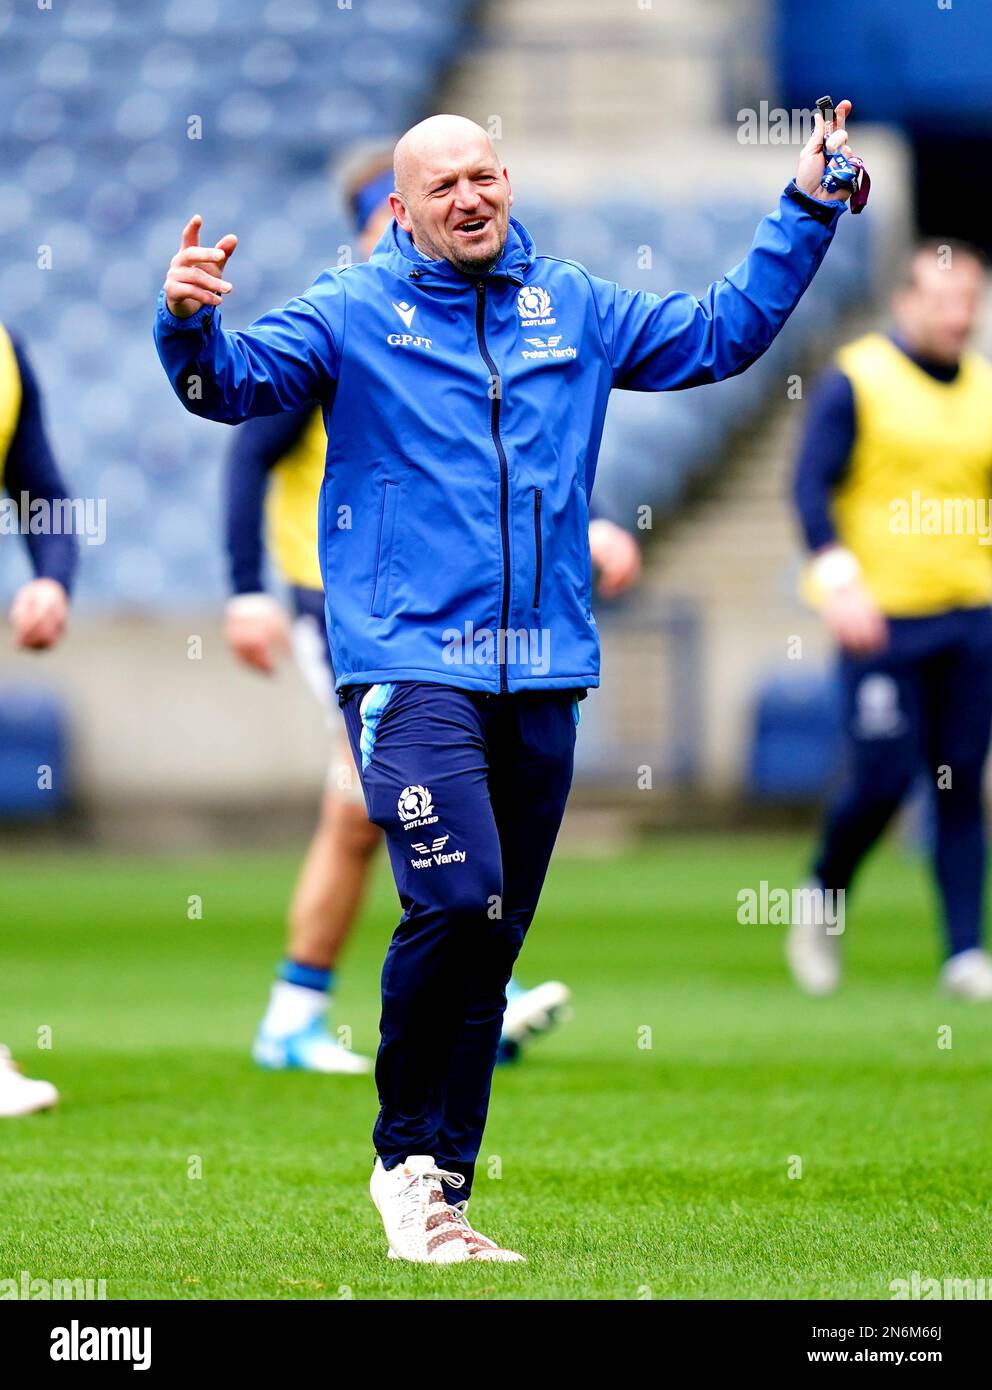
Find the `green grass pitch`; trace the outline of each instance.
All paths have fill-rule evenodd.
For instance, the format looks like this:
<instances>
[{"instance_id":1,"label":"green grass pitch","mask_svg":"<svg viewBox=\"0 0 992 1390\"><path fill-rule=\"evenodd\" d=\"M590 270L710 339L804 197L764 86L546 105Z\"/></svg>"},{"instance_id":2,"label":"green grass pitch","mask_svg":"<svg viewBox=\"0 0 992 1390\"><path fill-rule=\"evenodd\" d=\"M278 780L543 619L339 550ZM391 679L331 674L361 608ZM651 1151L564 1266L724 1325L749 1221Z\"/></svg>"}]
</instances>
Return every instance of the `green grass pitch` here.
<instances>
[{"instance_id":1,"label":"green grass pitch","mask_svg":"<svg viewBox=\"0 0 992 1390\"><path fill-rule=\"evenodd\" d=\"M527 1265L421 1268L390 1263L367 1191L374 1098L371 1079L261 1073L247 1054L281 944L281 916L296 864L290 855L185 861L87 857L1 858L0 1032L30 1073L54 1080L64 1099L55 1113L0 1124L0 1278L106 1278L109 1298L883 1298L895 1278L992 1276L989 1236L992 1010L944 1001L934 988L938 949L931 891L922 865L889 848L870 863L848 915L848 984L834 1000L807 1002L791 990L781 966L781 929L737 923L738 889L798 882L806 848L798 839L693 838L664 840L617 860L558 856L520 966L525 982L560 976L575 990L575 1020L532 1048L522 1065L499 1071L472 1209L477 1226L528 1255ZM351 1025L356 1049L374 1048L378 965L397 909L384 866L343 968L336 1022ZM203 920L188 920L187 899L202 897ZM51 1050L37 1050L38 1028L51 1028Z\"/></svg>"}]
</instances>

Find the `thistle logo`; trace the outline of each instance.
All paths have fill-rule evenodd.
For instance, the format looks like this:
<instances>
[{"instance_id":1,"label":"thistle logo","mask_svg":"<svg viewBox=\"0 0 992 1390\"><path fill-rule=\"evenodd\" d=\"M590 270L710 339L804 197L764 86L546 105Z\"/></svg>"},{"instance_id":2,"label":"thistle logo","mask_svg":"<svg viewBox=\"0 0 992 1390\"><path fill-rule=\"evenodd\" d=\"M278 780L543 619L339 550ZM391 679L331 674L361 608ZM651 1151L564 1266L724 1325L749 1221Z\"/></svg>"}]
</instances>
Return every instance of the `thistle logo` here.
<instances>
[{"instance_id":1,"label":"thistle logo","mask_svg":"<svg viewBox=\"0 0 992 1390\"><path fill-rule=\"evenodd\" d=\"M516 306L523 326L529 328L553 325L557 322L551 315L552 305L550 296L546 290L538 286L524 286L518 293Z\"/></svg>"},{"instance_id":2,"label":"thistle logo","mask_svg":"<svg viewBox=\"0 0 992 1390\"><path fill-rule=\"evenodd\" d=\"M397 808L400 821L404 823L404 828L408 831L437 822L438 818L433 812L433 802L429 790L423 785L415 784L404 788L400 795Z\"/></svg>"}]
</instances>

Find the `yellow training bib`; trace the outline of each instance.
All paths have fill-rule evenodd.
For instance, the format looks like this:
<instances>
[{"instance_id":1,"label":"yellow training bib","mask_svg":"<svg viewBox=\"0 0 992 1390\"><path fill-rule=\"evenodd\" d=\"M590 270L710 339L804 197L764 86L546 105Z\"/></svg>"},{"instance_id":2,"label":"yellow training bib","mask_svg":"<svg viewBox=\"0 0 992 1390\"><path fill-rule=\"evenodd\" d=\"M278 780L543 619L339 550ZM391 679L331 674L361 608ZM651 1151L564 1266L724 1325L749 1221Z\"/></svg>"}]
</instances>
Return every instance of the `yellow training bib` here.
<instances>
[{"instance_id":1,"label":"yellow training bib","mask_svg":"<svg viewBox=\"0 0 992 1390\"><path fill-rule=\"evenodd\" d=\"M976 607L992 602L992 516L989 509L992 478L992 365L977 355L965 354L955 381L943 384L920 368L886 336L874 332L840 350L836 362L853 386L857 433L846 473L832 500L839 542L853 552L861 565L864 581L882 610L889 616L923 616L959 607Z\"/></svg>"},{"instance_id":2,"label":"yellow training bib","mask_svg":"<svg viewBox=\"0 0 992 1390\"><path fill-rule=\"evenodd\" d=\"M321 409L316 408L298 443L272 468L266 500L266 513L269 548L281 573L290 585L322 591L323 585L318 558L317 517L319 494L324 472L327 440Z\"/></svg>"},{"instance_id":3,"label":"yellow training bib","mask_svg":"<svg viewBox=\"0 0 992 1390\"><path fill-rule=\"evenodd\" d=\"M0 489L3 485L6 460L19 421L22 398L22 385L16 357L11 339L4 326L0 323Z\"/></svg>"}]
</instances>

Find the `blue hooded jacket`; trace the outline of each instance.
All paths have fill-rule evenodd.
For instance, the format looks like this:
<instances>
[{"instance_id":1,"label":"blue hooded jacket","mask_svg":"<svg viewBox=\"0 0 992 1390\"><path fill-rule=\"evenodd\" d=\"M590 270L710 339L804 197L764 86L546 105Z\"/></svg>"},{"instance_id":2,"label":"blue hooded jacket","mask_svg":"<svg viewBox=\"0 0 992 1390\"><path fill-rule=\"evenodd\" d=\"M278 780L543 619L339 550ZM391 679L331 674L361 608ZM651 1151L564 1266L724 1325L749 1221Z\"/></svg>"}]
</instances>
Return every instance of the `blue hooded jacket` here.
<instances>
[{"instance_id":1,"label":"blue hooded jacket","mask_svg":"<svg viewBox=\"0 0 992 1390\"><path fill-rule=\"evenodd\" d=\"M208 305L183 321L170 314L161 295L154 332L160 358L181 402L193 413L230 424L320 400L329 436L318 529L328 628L339 688L358 683L416 679L489 692L597 686L600 648L592 610L587 508L611 389L676 390L717 381L742 372L766 350L805 291L824 256L843 205L811 200L792 184L759 226L747 257L704 295L635 293L591 275L577 263L538 255L526 229L512 218L500 262L482 278L467 278L445 260L426 260L394 221L367 262L323 272L306 293L238 332L221 331L218 311Z\"/></svg>"}]
</instances>

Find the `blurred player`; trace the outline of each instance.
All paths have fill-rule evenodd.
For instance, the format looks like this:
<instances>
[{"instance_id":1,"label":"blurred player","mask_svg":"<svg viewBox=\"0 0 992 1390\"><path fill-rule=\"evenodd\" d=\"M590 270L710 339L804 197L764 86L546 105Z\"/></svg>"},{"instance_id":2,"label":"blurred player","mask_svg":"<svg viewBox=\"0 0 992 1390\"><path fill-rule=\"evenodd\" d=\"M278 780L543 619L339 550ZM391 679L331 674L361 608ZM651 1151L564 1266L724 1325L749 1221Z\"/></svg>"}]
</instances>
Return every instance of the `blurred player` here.
<instances>
[{"instance_id":1,"label":"blurred player","mask_svg":"<svg viewBox=\"0 0 992 1390\"><path fill-rule=\"evenodd\" d=\"M328 1073L368 1071L372 1063L343 1046L331 1033L329 1007L340 953L356 921L373 854L383 833L368 821L363 793L334 696L334 683L324 617L324 596L317 556L317 501L323 476L327 440L319 404L247 422L237 433L228 464L227 546L233 595L227 607L226 634L232 649L245 664L269 674L292 646L300 668L328 716L335 744L320 819L303 864L289 911L287 949L252 1051L257 1063L270 1068L293 1067ZM367 257L392 219L388 198L393 186L392 149L361 153L341 172L343 191L354 220L362 256ZM529 990L514 980L509 982L499 1060L513 1060L526 1038L545 1032L561 1019L570 997L564 984L549 980ZM590 544L602 595L613 598L638 581L641 553L632 535L601 517L590 522ZM263 512L267 513L267 540L281 577L290 587L293 620L263 586Z\"/></svg>"},{"instance_id":2,"label":"blurred player","mask_svg":"<svg viewBox=\"0 0 992 1390\"><path fill-rule=\"evenodd\" d=\"M935 874L943 911L947 956L940 978L950 994L992 1002L992 961L981 945L986 855L982 787L992 714L992 558L989 506L992 477L992 364L968 350L982 304L986 276L979 253L965 245L932 240L915 249L894 299L894 330L869 334L843 348L811 401L796 472L794 497L805 539L813 555L808 574L809 590L838 646L849 767L845 782L829 813L814 865L813 889L845 890L923 768L931 779L936 815ZM841 980L840 937L814 921L794 924L787 937L787 959L796 981L808 994L829 994Z\"/></svg>"},{"instance_id":3,"label":"blurred player","mask_svg":"<svg viewBox=\"0 0 992 1390\"><path fill-rule=\"evenodd\" d=\"M76 563L76 546L72 536L50 526L36 526L36 517L54 517L54 504L67 496L45 433L40 390L22 345L0 323L0 488L17 506L34 576L16 593L9 616L15 647L27 650L44 650L57 644L66 627L70 587ZM0 1045L0 1118L23 1115L55 1105L59 1095L51 1083L22 1076L6 1047ZM29 518L35 529L28 530Z\"/></svg>"},{"instance_id":4,"label":"blurred player","mask_svg":"<svg viewBox=\"0 0 992 1390\"><path fill-rule=\"evenodd\" d=\"M238 239L229 233L213 247L199 246L200 218L187 222L160 296L154 332L161 360L179 400L193 412L231 423L320 400L330 429L318 525L327 617L340 699L371 815L384 828L402 912L383 967L372 1194L393 1258L430 1263L522 1259L474 1230L465 1211L483 1135L512 966L534 917L570 789L580 700L599 680L599 642L591 602L588 503L611 389L669 390L720 380L744 370L766 350L809 285L829 246L850 189L826 189L827 166L847 144L843 128L825 146L822 117L774 211L759 226L747 258L699 298L628 291L562 259L539 255L525 226L510 217L510 181L487 131L460 116L430 117L402 136L394 153L393 219L368 262L323 273L308 292L238 333L221 328L217 308L234 286L223 276ZM837 107L842 127L851 103Z\"/></svg>"}]
</instances>

